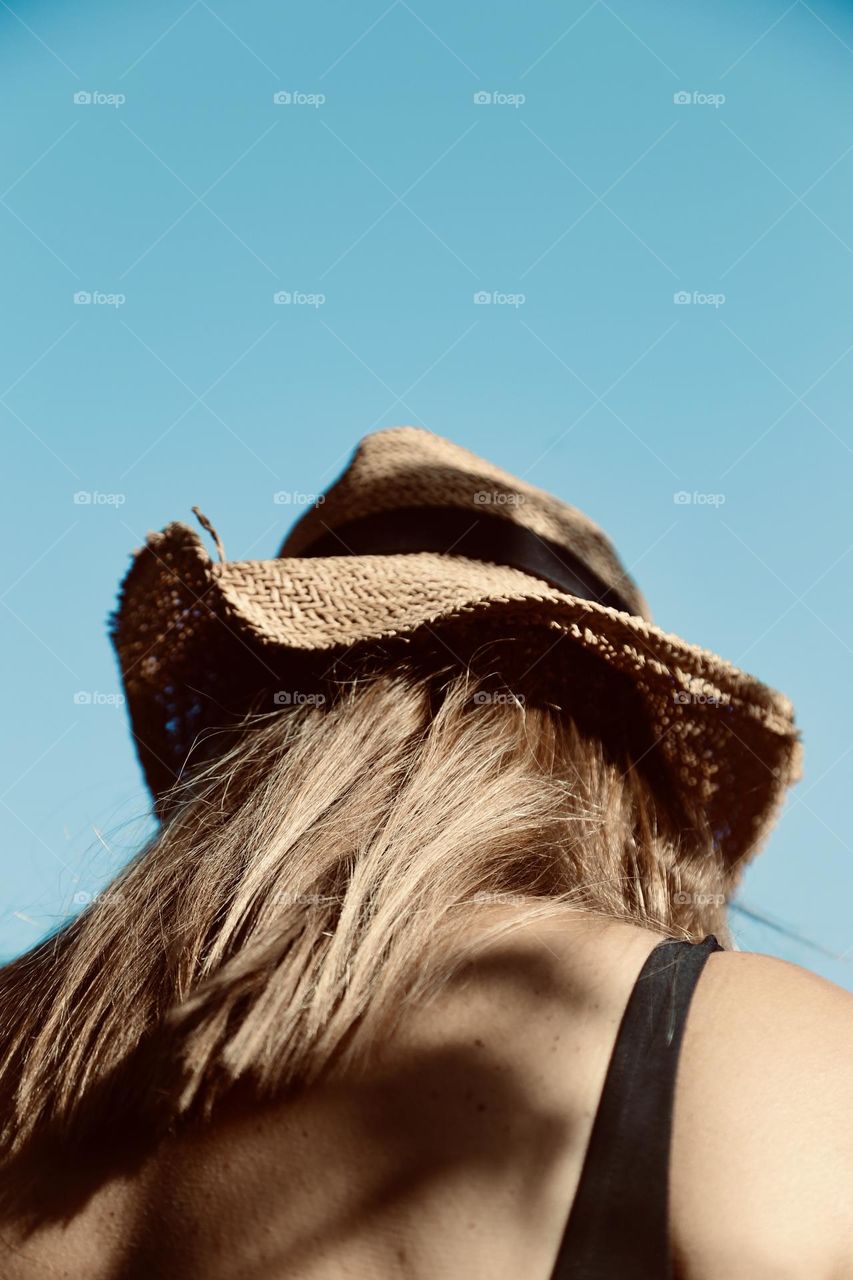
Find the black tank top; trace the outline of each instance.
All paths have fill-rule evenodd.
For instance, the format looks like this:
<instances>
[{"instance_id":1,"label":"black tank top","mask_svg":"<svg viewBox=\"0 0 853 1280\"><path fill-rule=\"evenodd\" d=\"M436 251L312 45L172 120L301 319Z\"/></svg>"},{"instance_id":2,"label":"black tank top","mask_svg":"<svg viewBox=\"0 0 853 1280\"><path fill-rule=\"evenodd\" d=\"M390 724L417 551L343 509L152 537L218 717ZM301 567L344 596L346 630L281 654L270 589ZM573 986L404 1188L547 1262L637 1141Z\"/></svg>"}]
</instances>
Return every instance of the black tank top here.
<instances>
[{"instance_id":1,"label":"black tank top","mask_svg":"<svg viewBox=\"0 0 853 1280\"><path fill-rule=\"evenodd\" d=\"M627 1003L610 1061L580 1179L551 1280L670 1280L672 1275L668 1227L668 1171L675 1082L680 1047L692 995L708 955L722 949L712 934L699 943L667 941L655 947L645 962Z\"/></svg>"}]
</instances>

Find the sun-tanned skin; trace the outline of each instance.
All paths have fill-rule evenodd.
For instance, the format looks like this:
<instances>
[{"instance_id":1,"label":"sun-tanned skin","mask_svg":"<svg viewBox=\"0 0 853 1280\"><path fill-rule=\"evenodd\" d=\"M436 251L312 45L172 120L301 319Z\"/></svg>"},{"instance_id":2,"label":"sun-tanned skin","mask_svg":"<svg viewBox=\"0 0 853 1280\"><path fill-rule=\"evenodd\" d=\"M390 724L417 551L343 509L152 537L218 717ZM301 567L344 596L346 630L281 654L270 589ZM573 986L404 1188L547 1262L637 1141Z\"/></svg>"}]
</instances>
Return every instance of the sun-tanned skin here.
<instances>
[{"instance_id":1,"label":"sun-tanned skin","mask_svg":"<svg viewBox=\"0 0 853 1280\"><path fill-rule=\"evenodd\" d=\"M658 935L630 925L610 924L566 913L565 919L528 926L487 948L433 1004L411 1012L364 1079L315 1089L294 1101L263 1109L234 1104L205 1130L161 1146L131 1177L103 1182L67 1222L54 1216L25 1238L13 1222L0 1222L0 1275L5 1280L226 1280L547 1280L579 1176L612 1045L630 989ZM671 1169L671 1233L678 1280L853 1280L853 997L792 965L757 956L727 952L710 956L691 1007L678 1078Z\"/></svg>"}]
</instances>

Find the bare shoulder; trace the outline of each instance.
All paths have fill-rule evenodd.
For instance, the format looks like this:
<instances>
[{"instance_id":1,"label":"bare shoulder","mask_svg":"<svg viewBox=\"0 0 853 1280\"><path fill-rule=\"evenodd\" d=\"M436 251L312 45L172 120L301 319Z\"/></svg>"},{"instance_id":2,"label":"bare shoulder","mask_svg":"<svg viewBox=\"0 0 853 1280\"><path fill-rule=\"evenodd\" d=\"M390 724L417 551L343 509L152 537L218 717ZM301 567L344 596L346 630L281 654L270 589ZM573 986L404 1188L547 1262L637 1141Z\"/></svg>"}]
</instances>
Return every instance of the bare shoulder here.
<instances>
[{"instance_id":1,"label":"bare shoulder","mask_svg":"<svg viewBox=\"0 0 853 1280\"><path fill-rule=\"evenodd\" d=\"M851 1280L853 1269L853 997L830 982L785 961L749 953L725 952L711 955L693 1001L683 1047L676 1100L671 1173L671 1203L674 1239L681 1274L688 1280L809 1278L816 1280Z\"/></svg>"},{"instance_id":2,"label":"bare shoulder","mask_svg":"<svg viewBox=\"0 0 853 1280\"><path fill-rule=\"evenodd\" d=\"M457 949L459 962L430 1007L418 1007L396 1043L407 1043L412 1034L419 1040L437 1037L445 1043L457 1035L469 1040L474 1028L497 1045L501 1053L516 1053L524 1070L540 1058L540 1046L534 1043L538 1032L551 1036L555 1019L587 1040L605 1065L630 991L648 954L665 936L630 923L597 917L568 908L536 918L514 908L493 907L465 932Z\"/></svg>"}]
</instances>

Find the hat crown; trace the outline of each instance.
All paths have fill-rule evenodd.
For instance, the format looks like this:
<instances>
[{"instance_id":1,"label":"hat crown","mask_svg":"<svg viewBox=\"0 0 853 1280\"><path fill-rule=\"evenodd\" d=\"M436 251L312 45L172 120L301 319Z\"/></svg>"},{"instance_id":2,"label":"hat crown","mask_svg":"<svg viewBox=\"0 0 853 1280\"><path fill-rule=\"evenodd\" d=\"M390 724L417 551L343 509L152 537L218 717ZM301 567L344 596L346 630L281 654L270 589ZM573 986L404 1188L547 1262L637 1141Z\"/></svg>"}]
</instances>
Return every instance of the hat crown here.
<instances>
[{"instance_id":1,"label":"hat crown","mask_svg":"<svg viewBox=\"0 0 853 1280\"><path fill-rule=\"evenodd\" d=\"M421 427L401 426L381 430L363 437L341 475L327 490L318 504L307 509L288 534L278 554L283 558L317 554L347 554L351 551L346 526L391 513L416 513L418 509L470 513L471 523L483 526L481 541L488 545L490 528L497 562L502 562L498 550L507 524L515 526L557 558L583 567L602 588L592 594L634 615L650 620L649 608L604 531L580 510L489 462L461 446ZM466 554L466 544L456 521L450 521L446 551L451 554ZM413 545L405 550L435 549Z\"/></svg>"},{"instance_id":2,"label":"hat crown","mask_svg":"<svg viewBox=\"0 0 853 1280\"><path fill-rule=\"evenodd\" d=\"M196 750L215 752L219 729L244 723L246 714L269 707L274 690L322 687L330 697L359 672L405 659L443 668L454 663L482 678L500 677L607 738L612 731L629 758L657 770L690 824L707 824L733 878L759 847L780 808L786 787L800 775L801 746L787 698L712 653L656 628L605 534L583 513L446 440L417 427L384 430L363 439L347 467L319 504L297 523L277 559L213 561L195 530L173 522L136 552L111 623L140 758L158 805ZM386 517L385 527L402 524L409 545L319 550L319 539L361 520ZM555 546L583 585L605 585L623 604L565 587L514 554ZM482 530L478 544L459 555L460 542L418 549L415 539L434 531L448 511L460 524Z\"/></svg>"}]
</instances>

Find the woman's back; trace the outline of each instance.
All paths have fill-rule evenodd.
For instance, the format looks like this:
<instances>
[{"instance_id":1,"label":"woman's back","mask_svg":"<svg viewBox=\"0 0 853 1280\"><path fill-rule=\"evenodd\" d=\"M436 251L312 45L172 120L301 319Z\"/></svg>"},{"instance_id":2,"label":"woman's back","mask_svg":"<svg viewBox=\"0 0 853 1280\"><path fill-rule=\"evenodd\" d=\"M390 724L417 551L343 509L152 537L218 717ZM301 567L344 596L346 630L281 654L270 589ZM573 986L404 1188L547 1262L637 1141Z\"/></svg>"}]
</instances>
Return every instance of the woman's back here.
<instances>
[{"instance_id":1,"label":"woman's back","mask_svg":"<svg viewBox=\"0 0 853 1280\"><path fill-rule=\"evenodd\" d=\"M367 1070L273 1106L232 1099L209 1123L167 1140L131 1175L101 1184L83 1205L68 1187L65 1207L25 1238L10 1220L0 1226L0 1275L11 1280L60 1275L72 1280L129 1280L133 1277L314 1279L365 1278L548 1280L579 1180L611 1053L630 992L660 934L567 911L565 917L528 924L476 951L470 963L432 1001L411 1010ZM671 1154L670 1233L677 1280L762 1280L763 1276L839 1280L853 1276L853 999L823 981L783 963L747 955L715 952L707 961L692 1004L678 1072Z\"/></svg>"}]
</instances>

